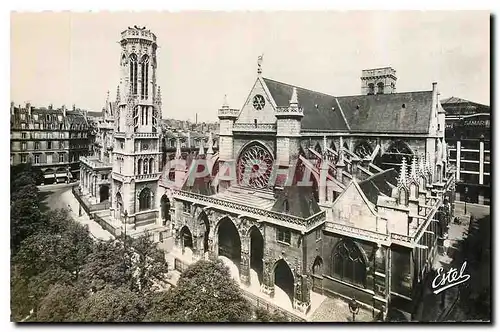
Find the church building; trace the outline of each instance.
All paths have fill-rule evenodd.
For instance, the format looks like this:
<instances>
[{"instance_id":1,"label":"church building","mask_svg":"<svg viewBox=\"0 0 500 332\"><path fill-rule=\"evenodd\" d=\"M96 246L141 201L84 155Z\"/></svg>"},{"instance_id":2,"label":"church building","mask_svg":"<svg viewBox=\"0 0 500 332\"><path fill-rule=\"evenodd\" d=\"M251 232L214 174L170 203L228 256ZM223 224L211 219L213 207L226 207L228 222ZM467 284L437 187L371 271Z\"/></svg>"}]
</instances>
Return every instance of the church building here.
<instances>
[{"instance_id":1,"label":"church building","mask_svg":"<svg viewBox=\"0 0 500 332\"><path fill-rule=\"evenodd\" d=\"M391 68L363 69L361 77L361 95L333 96L267 78L263 74L261 56L258 61L257 76L241 109L231 108L226 100L218 111L220 125L218 151L214 152L214 138L201 143L194 158L181 153L180 141L176 140L176 154L173 160L162 160L160 145L162 135L158 125L162 114L160 89L156 84L156 36L148 30L135 26L122 32L120 63L121 76L116 99L110 110L114 116L112 140L109 161L102 160L104 156L81 159L82 178L80 195L97 207L99 186L109 183L109 206L94 208L94 215L116 234L125 232L132 237L147 231L175 257L173 268L178 269L197 260L221 258L231 266L235 278L245 287L250 287L272 299L278 291L286 294L292 311L303 314L311 312L311 299L316 294L356 299L384 318L392 306L411 316L420 285L429 271L439 243L445 235L454 200L455 174L448 162L445 138L445 113L440 104L437 83L430 85L428 91L396 92L396 71Z\"/></svg>"}]
</instances>

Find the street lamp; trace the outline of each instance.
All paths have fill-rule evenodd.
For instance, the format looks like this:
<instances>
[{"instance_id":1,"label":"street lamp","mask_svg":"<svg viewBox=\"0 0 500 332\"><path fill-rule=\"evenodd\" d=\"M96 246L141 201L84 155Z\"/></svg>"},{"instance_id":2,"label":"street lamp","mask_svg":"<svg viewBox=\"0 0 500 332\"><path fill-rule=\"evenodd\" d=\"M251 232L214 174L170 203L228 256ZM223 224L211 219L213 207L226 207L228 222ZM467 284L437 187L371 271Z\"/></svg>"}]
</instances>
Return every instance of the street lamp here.
<instances>
[{"instance_id":1,"label":"street lamp","mask_svg":"<svg viewBox=\"0 0 500 332\"><path fill-rule=\"evenodd\" d=\"M353 316L352 320L354 323L355 319L355 316L358 314L360 307L359 303L356 300L354 296L350 301L349 304L349 309Z\"/></svg>"},{"instance_id":2,"label":"street lamp","mask_svg":"<svg viewBox=\"0 0 500 332\"><path fill-rule=\"evenodd\" d=\"M127 222L128 213L126 209L123 213L124 223L125 224L124 227L124 238L126 239Z\"/></svg>"}]
</instances>

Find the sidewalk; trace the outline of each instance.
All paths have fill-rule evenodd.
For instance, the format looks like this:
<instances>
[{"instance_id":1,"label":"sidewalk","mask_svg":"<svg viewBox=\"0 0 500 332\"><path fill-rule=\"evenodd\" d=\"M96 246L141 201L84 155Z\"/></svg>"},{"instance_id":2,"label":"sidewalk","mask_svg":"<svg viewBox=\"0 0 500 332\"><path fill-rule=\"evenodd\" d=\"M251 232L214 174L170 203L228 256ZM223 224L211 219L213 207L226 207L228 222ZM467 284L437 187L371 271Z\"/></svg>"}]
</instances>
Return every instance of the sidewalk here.
<instances>
[{"instance_id":1,"label":"sidewalk","mask_svg":"<svg viewBox=\"0 0 500 332\"><path fill-rule=\"evenodd\" d=\"M444 250L440 250L433 261L431 274L424 286L424 294L415 315L415 320L422 322L434 322L446 320L446 315L455 304L458 299L459 293L459 286L452 287L438 294L433 294L432 282L436 275L438 270L442 267L445 272L453 267L460 269L462 262L454 261L459 249L459 242L464 240L468 235L469 223L470 219L466 216L458 216L461 222L458 224L450 223L448 231L448 239L444 241L448 247Z\"/></svg>"},{"instance_id":2,"label":"sidewalk","mask_svg":"<svg viewBox=\"0 0 500 332\"><path fill-rule=\"evenodd\" d=\"M113 235L105 230L96 222L88 217L82 208L82 217L78 216L79 207L79 203L73 196L72 192L69 189L61 195L61 200L65 201L65 205L69 205L70 209L70 214L73 219L83 225L87 225L92 236L97 239L102 240L107 240L115 238Z\"/></svg>"}]
</instances>

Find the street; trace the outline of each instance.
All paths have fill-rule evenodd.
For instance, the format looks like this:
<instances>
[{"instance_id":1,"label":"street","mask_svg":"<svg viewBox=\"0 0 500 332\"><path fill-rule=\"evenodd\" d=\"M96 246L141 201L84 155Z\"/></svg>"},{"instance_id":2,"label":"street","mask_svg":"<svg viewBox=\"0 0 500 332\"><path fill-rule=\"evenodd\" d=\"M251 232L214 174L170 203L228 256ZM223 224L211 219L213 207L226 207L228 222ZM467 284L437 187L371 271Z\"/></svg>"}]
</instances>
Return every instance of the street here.
<instances>
[{"instance_id":1,"label":"street","mask_svg":"<svg viewBox=\"0 0 500 332\"><path fill-rule=\"evenodd\" d=\"M90 233L95 239L106 240L114 238L110 233L105 230L97 223L88 217L82 209L82 216L78 216L79 208L79 203L73 196L71 189L72 185L66 185L45 186L48 188L43 188L40 193L42 197L42 210L53 209L70 209L70 216L76 221L83 225L87 225Z\"/></svg>"}]
</instances>

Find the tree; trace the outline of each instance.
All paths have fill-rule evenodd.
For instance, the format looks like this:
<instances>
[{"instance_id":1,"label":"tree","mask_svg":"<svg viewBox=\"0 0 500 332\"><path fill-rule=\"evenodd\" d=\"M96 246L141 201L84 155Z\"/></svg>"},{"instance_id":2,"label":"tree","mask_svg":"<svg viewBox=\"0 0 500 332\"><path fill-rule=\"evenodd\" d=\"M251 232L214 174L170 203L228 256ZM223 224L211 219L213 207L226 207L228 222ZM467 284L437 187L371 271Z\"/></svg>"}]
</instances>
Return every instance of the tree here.
<instances>
[{"instance_id":1,"label":"tree","mask_svg":"<svg viewBox=\"0 0 500 332\"><path fill-rule=\"evenodd\" d=\"M131 245L126 248L131 248L131 253L133 268L134 285L140 292L149 292L160 289L158 283L162 283L166 282L166 275L168 271L168 267L164 254L151 239L149 234L147 233L131 241Z\"/></svg>"},{"instance_id":2,"label":"tree","mask_svg":"<svg viewBox=\"0 0 500 332\"><path fill-rule=\"evenodd\" d=\"M123 243L115 240L110 240L97 243L93 251L89 254L86 265L82 267L81 278L88 284L91 289L97 290L101 290L106 286L117 288L122 287L132 288L132 272L129 259Z\"/></svg>"},{"instance_id":3,"label":"tree","mask_svg":"<svg viewBox=\"0 0 500 332\"><path fill-rule=\"evenodd\" d=\"M84 227L71 220L67 220L67 227L63 233L52 233L40 232L29 237L21 243L21 247L14 258L14 262L19 268L22 274L27 277L33 276L56 267L66 271L72 275L75 280L78 278L81 267L85 264L86 259L92 248L93 243L88 234L88 230Z\"/></svg>"},{"instance_id":4,"label":"tree","mask_svg":"<svg viewBox=\"0 0 500 332\"><path fill-rule=\"evenodd\" d=\"M57 267L52 268L33 276L27 276L22 274L22 272L15 264L12 268L11 281L11 313L13 321L19 321L24 319L30 314L31 310L36 309L38 303L46 294L51 285L58 283L61 284L70 284L72 279L71 274Z\"/></svg>"},{"instance_id":5,"label":"tree","mask_svg":"<svg viewBox=\"0 0 500 332\"><path fill-rule=\"evenodd\" d=\"M85 299L86 291L83 289L73 285L61 284L55 284L50 287L46 295L41 300L36 311L36 314L32 321L43 322L65 322L74 321L75 314L77 313L81 302Z\"/></svg>"},{"instance_id":6,"label":"tree","mask_svg":"<svg viewBox=\"0 0 500 332\"><path fill-rule=\"evenodd\" d=\"M14 196L14 200L11 201L11 246L13 254L18 250L22 241L31 235L36 233L45 226L44 220L40 211L38 201L37 199L33 199L32 196L37 195L31 190L25 192L22 187ZM28 188L33 189L29 185Z\"/></svg>"},{"instance_id":7,"label":"tree","mask_svg":"<svg viewBox=\"0 0 500 332\"><path fill-rule=\"evenodd\" d=\"M249 303L242 295L241 290L237 284L231 277L228 269L221 260L216 261L199 261L192 265L181 275L176 288L174 288L168 296L164 296L162 306L155 305L146 318L150 321L198 322L245 322L250 320L251 316L251 309ZM153 310L159 308L165 312L158 311L153 312Z\"/></svg>"},{"instance_id":8,"label":"tree","mask_svg":"<svg viewBox=\"0 0 500 332\"><path fill-rule=\"evenodd\" d=\"M271 312L267 311L264 309L260 307L256 309L254 313L254 317L252 321L257 322L289 322L290 320L283 314L279 312Z\"/></svg>"},{"instance_id":9,"label":"tree","mask_svg":"<svg viewBox=\"0 0 500 332\"><path fill-rule=\"evenodd\" d=\"M148 304L147 298L144 298L124 287L114 288L107 287L92 294L82 301L74 321L89 322L139 322L143 320Z\"/></svg>"}]
</instances>

